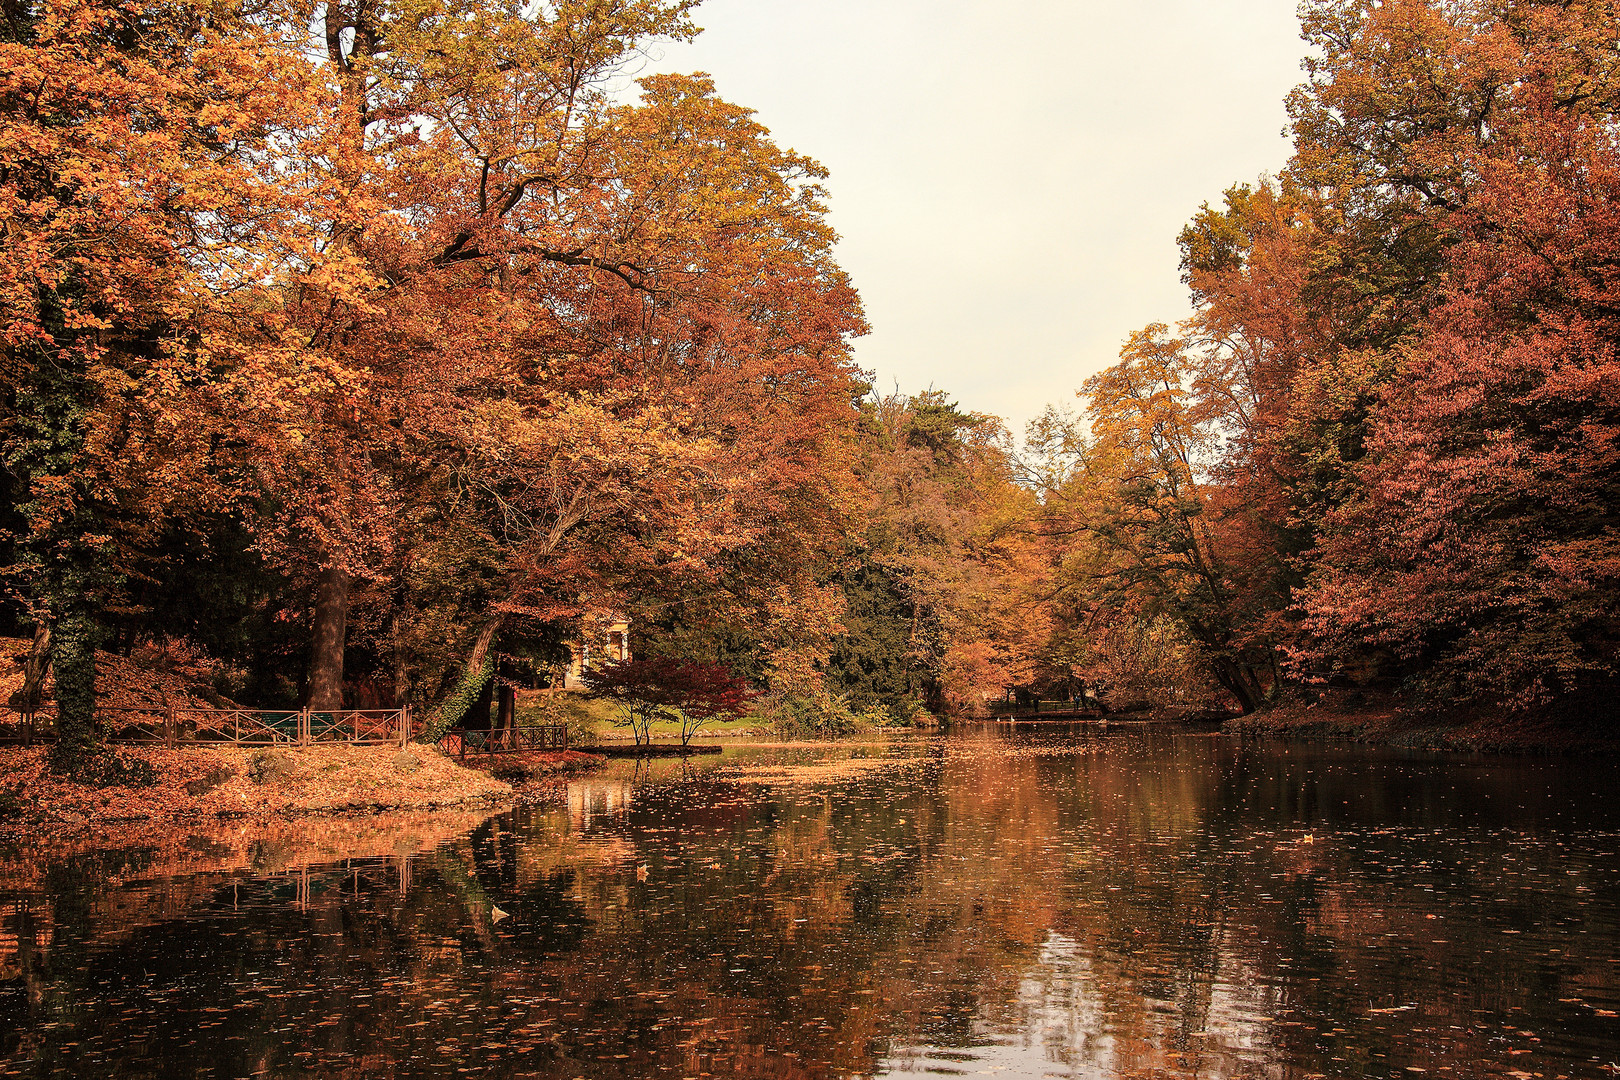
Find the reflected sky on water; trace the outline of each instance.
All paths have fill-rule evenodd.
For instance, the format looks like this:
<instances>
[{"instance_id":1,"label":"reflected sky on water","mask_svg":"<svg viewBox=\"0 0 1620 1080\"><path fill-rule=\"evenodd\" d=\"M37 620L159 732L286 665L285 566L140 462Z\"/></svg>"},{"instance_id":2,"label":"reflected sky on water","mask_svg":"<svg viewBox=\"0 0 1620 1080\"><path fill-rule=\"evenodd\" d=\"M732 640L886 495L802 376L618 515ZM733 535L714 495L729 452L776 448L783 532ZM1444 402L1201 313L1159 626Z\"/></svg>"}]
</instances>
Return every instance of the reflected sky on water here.
<instances>
[{"instance_id":1,"label":"reflected sky on water","mask_svg":"<svg viewBox=\"0 0 1620 1080\"><path fill-rule=\"evenodd\" d=\"M0 853L0 1074L22 1076L902 1077L1608 1077L1620 1075L1620 770L1614 762L1474 757L1047 725L971 728L946 736L812 746L731 746L720 757L616 763L540 804L502 813L221 825L97 846Z\"/></svg>"}]
</instances>

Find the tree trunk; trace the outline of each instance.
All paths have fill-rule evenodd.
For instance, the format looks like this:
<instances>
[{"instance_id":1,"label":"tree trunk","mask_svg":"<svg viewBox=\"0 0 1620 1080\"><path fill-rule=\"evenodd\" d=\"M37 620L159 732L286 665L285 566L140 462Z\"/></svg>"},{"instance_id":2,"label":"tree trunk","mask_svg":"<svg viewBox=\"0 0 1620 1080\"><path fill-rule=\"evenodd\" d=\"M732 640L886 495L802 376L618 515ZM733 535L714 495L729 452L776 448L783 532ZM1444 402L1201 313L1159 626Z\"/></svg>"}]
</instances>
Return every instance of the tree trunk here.
<instances>
[{"instance_id":1,"label":"tree trunk","mask_svg":"<svg viewBox=\"0 0 1620 1080\"><path fill-rule=\"evenodd\" d=\"M24 667L24 677L22 685L12 696L8 704L22 712L35 712L42 703L45 679L51 667L52 632L48 623L43 617L36 623L32 646Z\"/></svg>"},{"instance_id":2,"label":"tree trunk","mask_svg":"<svg viewBox=\"0 0 1620 1080\"><path fill-rule=\"evenodd\" d=\"M476 636L460 679L449 697L440 707L437 713L424 727L418 738L425 744L436 743L451 728L462 722L468 711L475 703L492 677L492 667L489 663L489 651L497 633L504 623L505 613L497 613L489 619Z\"/></svg>"},{"instance_id":3,"label":"tree trunk","mask_svg":"<svg viewBox=\"0 0 1620 1080\"><path fill-rule=\"evenodd\" d=\"M391 621L390 634L392 653L393 676L392 703L395 708L404 708L409 704L411 684L410 670L406 662L406 655L403 642L402 615L396 610Z\"/></svg>"},{"instance_id":4,"label":"tree trunk","mask_svg":"<svg viewBox=\"0 0 1620 1080\"><path fill-rule=\"evenodd\" d=\"M308 706L313 710L328 711L341 709L343 705L344 654L351 579L347 571L339 565L329 565L321 571L317 583L312 632L311 656L308 677Z\"/></svg>"},{"instance_id":5,"label":"tree trunk","mask_svg":"<svg viewBox=\"0 0 1620 1080\"><path fill-rule=\"evenodd\" d=\"M1227 658L1219 658L1213 665L1217 681L1238 699L1241 714L1246 715L1253 713L1265 698L1251 667L1244 663Z\"/></svg>"},{"instance_id":6,"label":"tree trunk","mask_svg":"<svg viewBox=\"0 0 1620 1080\"><path fill-rule=\"evenodd\" d=\"M56 674L57 740L51 755L52 768L59 772L71 772L96 745L95 711L96 647L99 629L92 618L81 612L72 612L58 619L54 631L53 657Z\"/></svg>"},{"instance_id":7,"label":"tree trunk","mask_svg":"<svg viewBox=\"0 0 1620 1080\"><path fill-rule=\"evenodd\" d=\"M495 637L504 622L504 613L497 613L488 620L476 636L464 667L466 672L475 672L482 668Z\"/></svg>"},{"instance_id":8,"label":"tree trunk","mask_svg":"<svg viewBox=\"0 0 1620 1080\"><path fill-rule=\"evenodd\" d=\"M508 685L500 684L497 689L497 727L502 733L500 737L502 746L508 749L516 748L515 689Z\"/></svg>"}]
</instances>

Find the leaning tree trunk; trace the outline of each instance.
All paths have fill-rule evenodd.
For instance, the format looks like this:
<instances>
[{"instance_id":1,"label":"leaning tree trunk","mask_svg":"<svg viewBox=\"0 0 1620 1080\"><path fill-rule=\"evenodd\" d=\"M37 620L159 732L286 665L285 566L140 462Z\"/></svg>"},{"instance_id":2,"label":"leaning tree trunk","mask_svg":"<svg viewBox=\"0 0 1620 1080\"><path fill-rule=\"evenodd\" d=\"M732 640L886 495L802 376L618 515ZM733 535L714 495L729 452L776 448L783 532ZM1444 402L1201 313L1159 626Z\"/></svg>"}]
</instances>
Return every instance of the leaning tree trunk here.
<instances>
[{"instance_id":1,"label":"leaning tree trunk","mask_svg":"<svg viewBox=\"0 0 1620 1080\"><path fill-rule=\"evenodd\" d=\"M347 615L349 608L350 576L344 568L334 564L323 568L317 581L308 682L308 704L311 709L325 711L342 709L342 698Z\"/></svg>"},{"instance_id":2,"label":"leaning tree trunk","mask_svg":"<svg viewBox=\"0 0 1620 1080\"><path fill-rule=\"evenodd\" d=\"M490 650L496 635L505 621L505 613L498 612L491 616L476 636L456 686L418 736L418 742L430 745L438 743L452 727L457 726L480 696L484 687L493 675L493 666Z\"/></svg>"},{"instance_id":3,"label":"leaning tree trunk","mask_svg":"<svg viewBox=\"0 0 1620 1080\"><path fill-rule=\"evenodd\" d=\"M57 741L51 752L52 769L59 772L73 771L93 749L98 741L95 720L96 647L99 628L91 617L81 612L72 612L58 619L54 631L53 657L56 676L55 696L58 708L57 723Z\"/></svg>"},{"instance_id":4,"label":"leaning tree trunk","mask_svg":"<svg viewBox=\"0 0 1620 1080\"><path fill-rule=\"evenodd\" d=\"M50 625L42 616L36 624L32 646L24 667L23 685L10 697L9 705L18 711L27 713L37 711L43 701L45 679L51 667L52 634Z\"/></svg>"},{"instance_id":5,"label":"leaning tree trunk","mask_svg":"<svg viewBox=\"0 0 1620 1080\"><path fill-rule=\"evenodd\" d=\"M505 617L504 613L496 613L489 618L476 636L463 669L469 672L477 671L484 666L495 638L504 623Z\"/></svg>"},{"instance_id":6,"label":"leaning tree trunk","mask_svg":"<svg viewBox=\"0 0 1620 1080\"><path fill-rule=\"evenodd\" d=\"M1216 680L1239 701L1241 715L1248 715L1256 711L1265 700L1265 694L1258 677L1249 663L1222 656L1213 663Z\"/></svg>"}]
</instances>

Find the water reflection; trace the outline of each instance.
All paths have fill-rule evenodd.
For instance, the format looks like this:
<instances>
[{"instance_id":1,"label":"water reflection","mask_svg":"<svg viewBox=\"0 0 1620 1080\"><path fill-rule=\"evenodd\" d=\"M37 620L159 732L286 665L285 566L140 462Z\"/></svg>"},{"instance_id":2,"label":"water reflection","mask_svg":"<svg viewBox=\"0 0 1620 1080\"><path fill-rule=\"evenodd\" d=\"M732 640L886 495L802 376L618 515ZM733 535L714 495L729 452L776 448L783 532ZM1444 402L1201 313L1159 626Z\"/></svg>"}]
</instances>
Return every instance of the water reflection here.
<instances>
[{"instance_id":1,"label":"water reflection","mask_svg":"<svg viewBox=\"0 0 1620 1080\"><path fill-rule=\"evenodd\" d=\"M863 745L743 748L697 762L627 763L568 788L555 802L496 816L308 824L258 836L245 827L103 848L13 853L0 862L0 1073L15 1075L654 1077L673 1076L844 1077L973 1074L1038 1077L1603 1076L1620 1063L1620 897L1613 764L1459 758L1048 728Z\"/></svg>"}]
</instances>

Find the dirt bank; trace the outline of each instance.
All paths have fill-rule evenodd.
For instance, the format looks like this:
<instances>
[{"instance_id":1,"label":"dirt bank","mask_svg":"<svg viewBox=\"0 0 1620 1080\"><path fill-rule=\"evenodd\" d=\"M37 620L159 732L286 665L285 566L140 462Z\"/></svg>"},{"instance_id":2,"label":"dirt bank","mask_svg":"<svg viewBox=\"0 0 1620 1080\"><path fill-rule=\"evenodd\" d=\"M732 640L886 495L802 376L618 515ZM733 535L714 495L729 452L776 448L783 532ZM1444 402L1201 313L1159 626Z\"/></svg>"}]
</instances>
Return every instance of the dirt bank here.
<instances>
[{"instance_id":1,"label":"dirt bank","mask_svg":"<svg viewBox=\"0 0 1620 1080\"><path fill-rule=\"evenodd\" d=\"M1395 697L1346 695L1309 703L1287 703L1253 715L1227 720L1222 729L1239 736L1281 738L1337 738L1378 745L1469 752L1550 754L1620 754L1620 728L1614 724L1603 702L1573 701L1538 709L1487 707L1460 714L1424 710Z\"/></svg>"},{"instance_id":2,"label":"dirt bank","mask_svg":"<svg viewBox=\"0 0 1620 1080\"><path fill-rule=\"evenodd\" d=\"M511 799L513 786L481 770L465 768L436 751L422 747L338 746L281 749L232 747L172 749L128 746L113 749L96 783L69 782L48 773L44 748L0 748L0 832L16 833L48 828L59 830L119 823L176 821L226 817L379 812L389 810L422 810L496 803Z\"/></svg>"},{"instance_id":3,"label":"dirt bank","mask_svg":"<svg viewBox=\"0 0 1620 1080\"><path fill-rule=\"evenodd\" d=\"M556 797L559 785L569 776L599 769L607 763L607 758L601 754L569 750L565 751L535 751L468 757L466 764L512 786L516 800L525 803L549 801Z\"/></svg>"}]
</instances>

